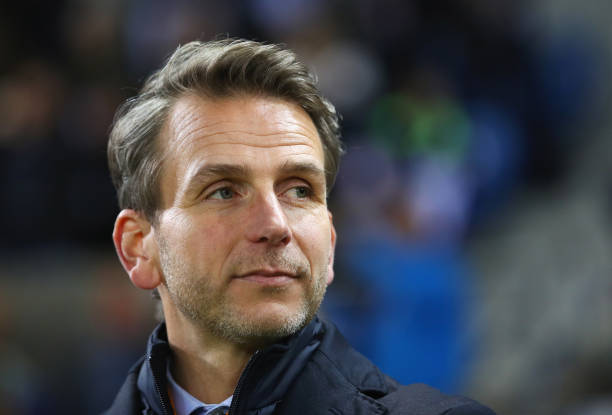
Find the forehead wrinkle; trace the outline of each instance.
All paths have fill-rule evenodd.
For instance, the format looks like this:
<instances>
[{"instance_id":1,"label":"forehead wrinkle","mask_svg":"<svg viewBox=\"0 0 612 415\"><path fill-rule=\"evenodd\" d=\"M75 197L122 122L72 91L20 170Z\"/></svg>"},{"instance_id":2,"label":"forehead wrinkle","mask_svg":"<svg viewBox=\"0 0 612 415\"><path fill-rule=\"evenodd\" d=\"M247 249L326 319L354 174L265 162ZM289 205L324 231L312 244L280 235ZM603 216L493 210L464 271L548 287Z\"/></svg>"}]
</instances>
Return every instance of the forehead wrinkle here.
<instances>
[{"instance_id":1,"label":"forehead wrinkle","mask_svg":"<svg viewBox=\"0 0 612 415\"><path fill-rule=\"evenodd\" d=\"M256 132L239 128L207 132L211 129L221 130L225 124L229 126L244 121L240 118L234 118L229 113L230 119L214 119L210 120L207 116L207 111L202 108L202 104L206 104L210 102L197 96L187 96L180 100L174 105L169 121L166 125L167 139L165 140L166 150L171 150L172 144L176 146L175 150L180 151L182 147L205 139L227 135L236 135L234 141L231 136L227 142L239 141L246 136L263 137L271 137L275 135L282 135L286 137L284 141L288 143L276 143L282 145L305 144L299 138L304 138L313 144L306 144L312 147L317 147L316 142L322 146L318 132L309 115L302 110L299 119L293 120L294 112L286 108L282 110L281 117L286 115L288 119L283 118L275 120L269 118L265 129L269 131ZM296 106L290 102L283 102L288 106ZM266 108L260 116L265 116L267 112ZM261 147L273 147L273 144L265 145ZM293 137L297 138L297 143L290 139ZM266 103L265 108L269 107L271 103ZM217 112L212 110L213 115Z\"/></svg>"},{"instance_id":2,"label":"forehead wrinkle","mask_svg":"<svg viewBox=\"0 0 612 415\"><path fill-rule=\"evenodd\" d=\"M188 132L181 137L177 134L177 139L184 141L188 140L196 135L194 141L212 137L223 136L228 136L229 143L243 139L245 136L264 137L282 136L283 137L289 139L293 137L306 138L308 142L319 140L318 134L312 136L307 132L296 131L292 130L284 131L258 132L242 129L238 129L218 131L208 133L200 134L203 130L207 130L211 125L207 125L192 130Z\"/></svg>"},{"instance_id":3,"label":"forehead wrinkle","mask_svg":"<svg viewBox=\"0 0 612 415\"><path fill-rule=\"evenodd\" d=\"M218 146L229 145L241 147L247 147L263 149L268 149L288 147L303 147L313 149L319 153L318 146L311 140L306 141L298 138L285 137L283 141L265 142L259 142L255 141L247 143L243 142L240 137L233 138L231 137L224 137L225 134L220 133L201 136L193 140L186 139L176 143L173 151L175 154L179 154L186 149L196 145L199 142L205 141L199 146L203 149L204 148ZM219 137L222 139L209 142L205 142L212 137ZM262 137L268 137L268 135L250 134L251 136Z\"/></svg>"},{"instance_id":4,"label":"forehead wrinkle","mask_svg":"<svg viewBox=\"0 0 612 415\"><path fill-rule=\"evenodd\" d=\"M240 139L243 136L271 137L275 135L304 137L309 141L320 140L318 131L304 123L287 121L279 121L273 124L271 128L266 128L267 131L255 131L237 128L233 129L222 129L223 125L232 125L237 122L233 120L229 121L223 120L203 123L194 128L189 128L201 118L198 115L193 113L188 116L182 117L185 121L172 122L170 138L174 137L176 141L185 141L190 139L197 135L196 139L226 135L236 135L236 139ZM215 129L216 131L206 132L211 129ZM276 126L281 128L274 128Z\"/></svg>"},{"instance_id":5,"label":"forehead wrinkle","mask_svg":"<svg viewBox=\"0 0 612 415\"><path fill-rule=\"evenodd\" d=\"M302 140L295 141L296 138L306 138L308 142L315 141L306 134L295 132L282 132L260 133L244 130L233 130L229 131L225 131L215 132L198 136L193 141L213 137L222 136L227 136L228 141L225 143L232 143L243 140L246 136L257 137L269 137L280 136L280 140L287 139L287 140L294 139L292 142L302 143ZM215 142L210 144L216 144ZM191 137L193 134L190 134Z\"/></svg>"}]
</instances>

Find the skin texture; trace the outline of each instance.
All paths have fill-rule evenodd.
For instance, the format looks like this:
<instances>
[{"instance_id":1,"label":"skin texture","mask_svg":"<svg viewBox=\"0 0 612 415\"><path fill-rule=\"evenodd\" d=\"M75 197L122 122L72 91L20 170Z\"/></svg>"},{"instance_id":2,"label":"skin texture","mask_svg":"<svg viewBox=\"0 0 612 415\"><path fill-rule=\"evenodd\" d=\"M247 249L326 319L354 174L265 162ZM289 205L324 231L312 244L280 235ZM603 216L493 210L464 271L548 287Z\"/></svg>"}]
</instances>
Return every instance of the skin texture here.
<instances>
[{"instance_id":1,"label":"skin texture","mask_svg":"<svg viewBox=\"0 0 612 415\"><path fill-rule=\"evenodd\" d=\"M143 289L159 288L167 324L169 340L175 356L173 375L186 390L205 402L219 402L231 395L241 372L254 350L297 331L310 321L321 303L326 287L333 279L333 255L336 236L327 206L323 151L317 131L309 116L299 106L277 99L248 96L209 100L188 94L176 102L158 142L164 157L161 186L162 204L158 222L153 226L137 212L125 210L120 213L115 226L114 239L121 260L135 285Z\"/></svg>"}]
</instances>

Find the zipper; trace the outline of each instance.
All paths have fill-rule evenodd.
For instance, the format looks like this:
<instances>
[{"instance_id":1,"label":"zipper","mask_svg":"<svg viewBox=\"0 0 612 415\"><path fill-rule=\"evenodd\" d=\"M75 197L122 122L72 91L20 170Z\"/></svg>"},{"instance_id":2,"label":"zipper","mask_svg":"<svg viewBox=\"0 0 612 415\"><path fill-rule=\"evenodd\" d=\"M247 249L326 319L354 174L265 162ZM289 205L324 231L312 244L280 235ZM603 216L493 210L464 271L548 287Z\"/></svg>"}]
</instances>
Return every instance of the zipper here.
<instances>
[{"instance_id":1,"label":"zipper","mask_svg":"<svg viewBox=\"0 0 612 415\"><path fill-rule=\"evenodd\" d=\"M161 373L159 373L158 366L153 364L153 355L147 355L147 359L149 362L153 374L154 384L157 393L160 399L160 403L163 411L163 415L169 415L173 414L173 411L171 412L168 410L169 406L167 402L165 401L160 384L160 380L162 375ZM165 373L163 373L163 376L165 376Z\"/></svg>"},{"instance_id":2,"label":"zipper","mask_svg":"<svg viewBox=\"0 0 612 415\"><path fill-rule=\"evenodd\" d=\"M258 360L262 353L258 349L248 362L240 377L236 387L234 391L232 402L229 410L228 415L235 415L239 407L241 392L249 372L252 368L256 361Z\"/></svg>"}]
</instances>

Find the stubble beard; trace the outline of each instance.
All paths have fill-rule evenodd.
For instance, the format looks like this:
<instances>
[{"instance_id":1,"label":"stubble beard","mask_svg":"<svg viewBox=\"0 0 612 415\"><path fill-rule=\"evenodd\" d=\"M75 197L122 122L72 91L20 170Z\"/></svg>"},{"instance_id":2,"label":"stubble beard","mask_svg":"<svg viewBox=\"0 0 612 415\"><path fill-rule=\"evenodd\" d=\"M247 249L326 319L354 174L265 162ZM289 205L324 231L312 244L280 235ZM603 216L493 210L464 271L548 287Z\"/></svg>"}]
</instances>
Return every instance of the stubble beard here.
<instances>
[{"instance_id":1,"label":"stubble beard","mask_svg":"<svg viewBox=\"0 0 612 415\"><path fill-rule=\"evenodd\" d=\"M297 275L305 289L299 304L292 312L266 319L258 318L257 312L251 313L242 309L229 298L227 291L212 282L212 276L199 274L186 262L180 260L180 256L174 254L171 248L163 238L159 238L160 256L161 267L165 278L165 284L171 300L179 311L197 326L220 339L239 344L260 347L296 333L309 323L317 312L326 291L327 266L320 270L312 270L317 274L312 276L307 262L301 254L291 256L303 258L291 258L274 250L267 251L261 258L242 258L233 265L236 270L249 270L270 266L291 271ZM264 293L270 295L281 294L285 287L262 287Z\"/></svg>"}]
</instances>

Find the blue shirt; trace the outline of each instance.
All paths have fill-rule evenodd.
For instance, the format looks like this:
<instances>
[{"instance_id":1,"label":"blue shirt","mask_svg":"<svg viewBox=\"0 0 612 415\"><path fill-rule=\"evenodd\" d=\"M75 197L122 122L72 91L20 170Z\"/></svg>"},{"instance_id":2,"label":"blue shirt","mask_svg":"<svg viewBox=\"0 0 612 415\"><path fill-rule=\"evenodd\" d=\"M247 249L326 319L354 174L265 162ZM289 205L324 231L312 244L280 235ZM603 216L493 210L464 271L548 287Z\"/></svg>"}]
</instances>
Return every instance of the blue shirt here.
<instances>
[{"instance_id":1,"label":"blue shirt","mask_svg":"<svg viewBox=\"0 0 612 415\"><path fill-rule=\"evenodd\" d=\"M200 401L186 391L173 379L170 369L170 361L166 372L171 394L173 399L174 407L176 415L207 415L212 411L220 407L225 407L227 411L231 405L233 395L229 397L222 402L217 404L207 404Z\"/></svg>"}]
</instances>

